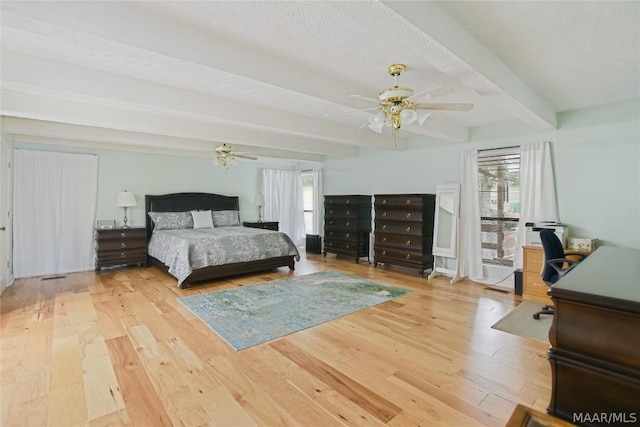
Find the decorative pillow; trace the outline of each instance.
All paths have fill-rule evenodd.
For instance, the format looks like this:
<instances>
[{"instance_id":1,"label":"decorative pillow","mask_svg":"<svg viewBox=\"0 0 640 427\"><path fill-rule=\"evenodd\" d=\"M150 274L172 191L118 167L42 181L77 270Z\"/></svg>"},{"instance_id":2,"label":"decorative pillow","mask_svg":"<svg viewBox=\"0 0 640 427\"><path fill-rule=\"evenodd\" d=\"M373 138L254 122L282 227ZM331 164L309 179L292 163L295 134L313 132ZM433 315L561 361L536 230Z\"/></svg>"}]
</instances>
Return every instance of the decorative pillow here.
<instances>
[{"instance_id":1,"label":"decorative pillow","mask_svg":"<svg viewBox=\"0 0 640 427\"><path fill-rule=\"evenodd\" d=\"M214 224L212 218L212 212L209 210L205 211L190 211L193 219L193 229L201 229L205 228L212 229L214 228Z\"/></svg>"},{"instance_id":2,"label":"decorative pillow","mask_svg":"<svg viewBox=\"0 0 640 427\"><path fill-rule=\"evenodd\" d=\"M236 226L240 226L239 212L234 210L224 210L220 211L213 211L213 223L215 227Z\"/></svg>"},{"instance_id":3,"label":"decorative pillow","mask_svg":"<svg viewBox=\"0 0 640 427\"><path fill-rule=\"evenodd\" d=\"M148 214L152 220L156 229L160 230L165 229L188 229L193 228L193 220L190 212L149 212Z\"/></svg>"}]
</instances>

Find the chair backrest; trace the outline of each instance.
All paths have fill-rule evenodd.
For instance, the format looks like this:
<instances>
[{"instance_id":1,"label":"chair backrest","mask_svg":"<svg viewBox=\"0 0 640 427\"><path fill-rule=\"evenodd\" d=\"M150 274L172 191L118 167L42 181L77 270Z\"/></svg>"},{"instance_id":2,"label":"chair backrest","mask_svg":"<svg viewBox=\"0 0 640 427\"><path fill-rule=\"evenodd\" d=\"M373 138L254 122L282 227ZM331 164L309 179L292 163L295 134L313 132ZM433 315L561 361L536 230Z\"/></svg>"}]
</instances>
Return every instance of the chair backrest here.
<instances>
[{"instance_id":1,"label":"chair backrest","mask_svg":"<svg viewBox=\"0 0 640 427\"><path fill-rule=\"evenodd\" d=\"M549 266L546 262L548 260L560 258L564 258L564 249L562 243L553 230L549 229L541 229L540 234L541 242L543 247L545 259L544 267L542 273L543 282L551 283L555 283L559 278L556 270Z\"/></svg>"}]
</instances>

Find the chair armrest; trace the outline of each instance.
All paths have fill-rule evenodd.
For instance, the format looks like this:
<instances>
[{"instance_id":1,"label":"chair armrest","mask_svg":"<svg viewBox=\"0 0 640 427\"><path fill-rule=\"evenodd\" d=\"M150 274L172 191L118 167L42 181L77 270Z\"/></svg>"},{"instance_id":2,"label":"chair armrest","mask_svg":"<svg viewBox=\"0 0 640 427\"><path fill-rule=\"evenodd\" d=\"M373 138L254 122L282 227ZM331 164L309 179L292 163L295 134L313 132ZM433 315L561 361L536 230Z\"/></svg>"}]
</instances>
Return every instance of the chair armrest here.
<instances>
[{"instance_id":1,"label":"chair armrest","mask_svg":"<svg viewBox=\"0 0 640 427\"><path fill-rule=\"evenodd\" d=\"M563 258L554 258L556 259L547 260L546 263L555 270L558 274L558 278L562 277L578 265L581 261L571 259ZM569 266L566 268L561 268L566 262Z\"/></svg>"}]
</instances>

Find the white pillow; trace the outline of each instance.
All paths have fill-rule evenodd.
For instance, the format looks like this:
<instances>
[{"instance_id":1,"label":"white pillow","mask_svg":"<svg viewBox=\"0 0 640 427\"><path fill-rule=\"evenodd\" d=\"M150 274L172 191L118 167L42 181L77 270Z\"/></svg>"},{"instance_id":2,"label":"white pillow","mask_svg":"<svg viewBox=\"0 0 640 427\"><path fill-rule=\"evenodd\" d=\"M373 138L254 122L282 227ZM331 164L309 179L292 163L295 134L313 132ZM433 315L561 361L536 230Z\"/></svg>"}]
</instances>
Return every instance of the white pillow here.
<instances>
[{"instance_id":1,"label":"white pillow","mask_svg":"<svg viewBox=\"0 0 640 427\"><path fill-rule=\"evenodd\" d=\"M207 228L212 229L214 228L211 211L207 210L208 211L190 211L193 219L194 229L200 229Z\"/></svg>"}]
</instances>

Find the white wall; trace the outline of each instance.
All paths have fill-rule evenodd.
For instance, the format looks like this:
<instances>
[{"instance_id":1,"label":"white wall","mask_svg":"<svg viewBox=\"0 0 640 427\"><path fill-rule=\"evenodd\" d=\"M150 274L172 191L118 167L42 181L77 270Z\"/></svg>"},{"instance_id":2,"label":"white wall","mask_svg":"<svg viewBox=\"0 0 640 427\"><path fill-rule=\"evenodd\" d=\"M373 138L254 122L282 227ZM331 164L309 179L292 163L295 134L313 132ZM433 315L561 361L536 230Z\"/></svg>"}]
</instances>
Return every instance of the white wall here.
<instances>
[{"instance_id":1,"label":"white wall","mask_svg":"<svg viewBox=\"0 0 640 427\"><path fill-rule=\"evenodd\" d=\"M66 147L20 143L18 138L15 145L15 149L32 149L89 153L98 154L98 195L96 219L115 219L118 226L122 225L123 209L115 207L115 196L120 191L126 190L136 193L138 206L128 209L128 225L145 227L144 202L144 194L163 194L177 192L205 192L233 196L239 196L241 220L256 220L258 216L257 208L252 204L258 188L258 164L248 161L242 161L230 167L227 172L222 168L211 163L210 159L163 155L155 154Z\"/></svg>"},{"instance_id":2,"label":"white wall","mask_svg":"<svg viewBox=\"0 0 640 427\"><path fill-rule=\"evenodd\" d=\"M559 129L549 132L537 133L517 124L496 126L474 129L471 133L471 142L467 144L446 143L420 138L413 139L407 152L397 152L363 148L358 159L325 161L325 194L341 194L420 193L434 193L437 184L460 181L460 161L462 150L469 148L490 148L516 145L547 140L551 141L560 219L570 225L570 235L600 239L606 245L634 248L640 248L640 110L638 101L604 107L558 114Z\"/></svg>"}]
</instances>

